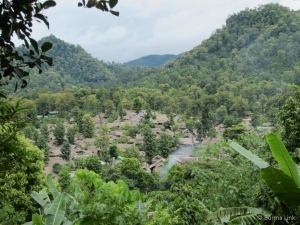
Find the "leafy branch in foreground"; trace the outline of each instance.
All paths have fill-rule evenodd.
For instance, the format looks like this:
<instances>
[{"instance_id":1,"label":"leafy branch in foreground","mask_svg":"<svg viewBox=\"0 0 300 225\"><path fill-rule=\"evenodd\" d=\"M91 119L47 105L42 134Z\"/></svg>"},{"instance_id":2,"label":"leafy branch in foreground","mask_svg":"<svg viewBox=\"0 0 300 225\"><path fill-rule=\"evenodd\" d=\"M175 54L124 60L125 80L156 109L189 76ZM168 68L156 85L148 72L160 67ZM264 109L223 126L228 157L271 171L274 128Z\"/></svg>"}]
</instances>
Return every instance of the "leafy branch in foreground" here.
<instances>
[{"instance_id":1,"label":"leafy branch in foreground","mask_svg":"<svg viewBox=\"0 0 300 225\"><path fill-rule=\"evenodd\" d=\"M21 106L19 99L15 104L9 103L4 99L0 97L0 162L1 160L0 167L1 175L2 175L12 167L19 163L23 160L24 150L16 147L16 143L18 142L18 138L17 134L21 131L21 129L27 126L29 121L26 118L22 117L22 114L26 108Z\"/></svg>"},{"instance_id":2,"label":"leafy branch in foreground","mask_svg":"<svg viewBox=\"0 0 300 225\"><path fill-rule=\"evenodd\" d=\"M214 212L209 214L207 218L208 221L212 220L212 221L216 220L220 222L221 222L221 224L233 223L246 224L258 224L262 218L269 217L270 213L262 209L250 207L234 207L230 208L222 208Z\"/></svg>"},{"instance_id":3,"label":"leafy branch in foreground","mask_svg":"<svg viewBox=\"0 0 300 225\"><path fill-rule=\"evenodd\" d=\"M12 78L16 78L22 81L21 88L26 88L27 82L24 78L30 75L27 69L37 67L40 73L42 73L42 64L46 63L51 67L53 64L53 59L43 54L52 48L52 44L48 42L44 43L39 48L37 41L31 38L32 28L33 24L32 23L33 19L39 21L43 21L49 29L49 23L46 16L41 13L45 10L56 5L55 1L51 0L47 0L43 4L36 0L27 0L25 1L1 1L0 6L1 9L0 14L1 18L0 25L1 36L0 41L0 46L1 50L0 57L1 64L0 75L0 86L7 85ZM23 41L25 47L23 52L16 51L14 43L11 39L14 34L21 40ZM15 85L15 91L18 87L18 81Z\"/></svg>"},{"instance_id":4,"label":"leafy branch in foreground","mask_svg":"<svg viewBox=\"0 0 300 225\"><path fill-rule=\"evenodd\" d=\"M261 176L277 198L282 202L286 204L290 208L300 206L300 184L299 179L298 168L285 147L278 135L274 134L270 134L265 137L271 149L273 156L278 162L279 169L269 165L269 164L255 155L238 144L234 142L230 143L230 146L235 150L259 167Z\"/></svg>"},{"instance_id":5,"label":"leafy branch in foreground","mask_svg":"<svg viewBox=\"0 0 300 225\"><path fill-rule=\"evenodd\" d=\"M76 173L76 175L68 189L70 193L60 193L55 186L50 176L47 177L47 185L53 197L52 203L45 189L44 189L39 192L32 191L31 197L42 207L41 215L36 214L32 215L32 221L25 224L26 225L59 225L82 224L145 224L147 219L146 208L146 203L141 203L142 197L138 191L130 191L128 187L124 182L120 180L115 183L111 182L106 183L95 173L91 171L79 169ZM39 223L34 223L36 219Z\"/></svg>"},{"instance_id":6,"label":"leafy branch in foreground","mask_svg":"<svg viewBox=\"0 0 300 225\"><path fill-rule=\"evenodd\" d=\"M80 7L84 6L88 8L95 7L103 11L109 12L114 15L117 16L119 16L119 12L112 10L112 8L113 8L117 5L118 1L119 0L102 0L98 1L94 0L88 0L87 4L85 4L85 0L82 0L82 4L80 1L78 4L79 8Z\"/></svg>"}]
</instances>

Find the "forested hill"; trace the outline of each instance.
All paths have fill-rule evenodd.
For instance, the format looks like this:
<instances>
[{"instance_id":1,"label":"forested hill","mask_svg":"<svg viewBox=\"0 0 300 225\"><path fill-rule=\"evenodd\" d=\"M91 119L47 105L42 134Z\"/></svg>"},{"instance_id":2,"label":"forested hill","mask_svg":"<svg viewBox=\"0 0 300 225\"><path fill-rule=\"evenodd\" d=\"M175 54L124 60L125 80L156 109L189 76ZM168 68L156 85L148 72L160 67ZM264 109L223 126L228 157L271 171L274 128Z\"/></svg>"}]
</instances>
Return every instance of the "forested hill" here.
<instances>
[{"instance_id":1,"label":"forested hill","mask_svg":"<svg viewBox=\"0 0 300 225\"><path fill-rule=\"evenodd\" d=\"M180 56L181 55L166 54L164 55L150 55L139 58L128 62L124 63L125 65L134 66L138 66L155 67L161 67L167 62Z\"/></svg>"},{"instance_id":2,"label":"forested hill","mask_svg":"<svg viewBox=\"0 0 300 225\"><path fill-rule=\"evenodd\" d=\"M57 92L65 88L78 88L88 86L95 88L99 87L99 85L105 86L110 86L118 83L117 76L119 77L129 75L134 72L131 68L120 63L106 63L95 58L85 51L81 46L70 44L52 35L51 35L40 40L39 43L50 42L53 44L52 49L47 52L47 55L53 58L54 62L54 66L45 68L41 76L37 71L31 71L31 75L28 79L28 87L21 92L33 90L34 89L43 89L46 91Z\"/></svg>"},{"instance_id":3,"label":"forested hill","mask_svg":"<svg viewBox=\"0 0 300 225\"><path fill-rule=\"evenodd\" d=\"M187 52L177 59L167 63L162 71L151 76L142 78L141 84L145 84L145 80L152 87L156 87L161 84L167 84L173 87L180 78L181 87L183 85L192 83L198 86L203 87L208 84L220 86L220 80L224 83L228 83L239 80L243 77L247 80L256 84L263 80L269 81L293 83L300 84L300 48L299 44L300 36L300 15L298 11L293 11L286 7L281 6L277 4L268 4L252 9L247 9L231 16L226 21L226 25L221 28L216 30L212 36L190 51Z\"/></svg>"},{"instance_id":4,"label":"forested hill","mask_svg":"<svg viewBox=\"0 0 300 225\"><path fill-rule=\"evenodd\" d=\"M248 82L244 88L269 90L263 86L273 86L265 95L269 96L276 93L278 88L282 88L282 83L291 83L300 84L300 12L275 4L268 4L252 9L247 9L231 16L226 21L226 25L215 31L213 35L199 45L174 60L167 62L163 68L132 67L117 63L105 63L94 58L85 51L82 47L69 44L57 38L52 35L41 40L42 42L50 40L53 44L53 49L49 51L49 55L54 58L54 66L45 71L43 75L34 72L30 77L29 84L25 91L29 91L32 88L43 88L52 92L57 92L67 87L79 87L88 86L95 88L100 86L109 87L116 85L120 85L126 88L137 87L159 88L163 92L172 91L172 87L186 91L193 85L203 90L208 94L214 94L223 89L232 92L242 89L234 83Z\"/></svg>"}]
</instances>

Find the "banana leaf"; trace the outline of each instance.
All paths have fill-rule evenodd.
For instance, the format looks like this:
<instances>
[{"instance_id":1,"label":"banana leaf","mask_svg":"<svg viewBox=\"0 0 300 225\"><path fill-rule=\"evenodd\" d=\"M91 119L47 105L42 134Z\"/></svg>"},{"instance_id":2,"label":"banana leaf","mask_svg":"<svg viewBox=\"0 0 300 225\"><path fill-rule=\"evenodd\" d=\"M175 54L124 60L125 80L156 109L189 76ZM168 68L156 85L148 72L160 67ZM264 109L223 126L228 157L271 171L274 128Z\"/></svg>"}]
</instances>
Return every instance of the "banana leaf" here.
<instances>
[{"instance_id":1,"label":"banana leaf","mask_svg":"<svg viewBox=\"0 0 300 225\"><path fill-rule=\"evenodd\" d=\"M247 207L232 207L230 208L221 208L218 210L208 215L207 220L219 220L223 223L235 222L239 222L241 224L256 224L258 223L260 218L262 218L261 215L263 216L267 216L272 215L267 211L259 208Z\"/></svg>"},{"instance_id":2,"label":"banana leaf","mask_svg":"<svg viewBox=\"0 0 300 225\"><path fill-rule=\"evenodd\" d=\"M60 194L53 182L52 177L51 179L50 173L47 177L46 184L47 182L47 186L48 186L51 193L54 199Z\"/></svg>"},{"instance_id":3,"label":"banana leaf","mask_svg":"<svg viewBox=\"0 0 300 225\"><path fill-rule=\"evenodd\" d=\"M37 215L36 213L32 215L32 221L30 222L28 222L22 225L44 225L43 220L42 222L42 218L38 213Z\"/></svg>"},{"instance_id":4,"label":"banana leaf","mask_svg":"<svg viewBox=\"0 0 300 225\"><path fill-rule=\"evenodd\" d=\"M43 188L40 192L32 191L32 193L30 195L33 199L41 205L44 210L47 210L49 207L51 202L49 197L47 193Z\"/></svg>"},{"instance_id":5,"label":"banana leaf","mask_svg":"<svg viewBox=\"0 0 300 225\"><path fill-rule=\"evenodd\" d=\"M267 184L278 199L283 202L289 207L294 207L300 205L300 189L299 187L293 179L293 178L286 174L281 170L277 169L273 167L267 167L269 168L262 169L260 173L262 177Z\"/></svg>"},{"instance_id":6,"label":"banana leaf","mask_svg":"<svg viewBox=\"0 0 300 225\"><path fill-rule=\"evenodd\" d=\"M65 206L65 201L66 195L64 194L60 194L62 195L57 196L52 203L49 208L45 213L46 215L46 220L45 218L46 225L61 225L61 223L65 220L65 216L64 216L66 211Z\"/></svg>"},{"instance_id":7,"label":"banana leaf","mask_svg":"<svg viewBox=\"0 0 300 225\"><path fill-rule=\"evenodd\" d=\"M277 160L279 167L284 173L292 178L298 186L299 188L300 186L299 177L297 165L294 162L283 143L277 134L270 134L266 136L267 141L272 151L273 157Z\"/></svg>"},{"instance_id":8,"label":"banana leaf","mask_svg":"<svg viewBox=\"0 0 300 225\"><path fill-rule=\"evenodd\" d=\"M238 144L234 142L231 142L230 145L234 150L238 152L252 162L256 165L261 169L266 168L269 166L269 163L266 162L248 150L247 150Z\"/></svg>"}]
</instances>

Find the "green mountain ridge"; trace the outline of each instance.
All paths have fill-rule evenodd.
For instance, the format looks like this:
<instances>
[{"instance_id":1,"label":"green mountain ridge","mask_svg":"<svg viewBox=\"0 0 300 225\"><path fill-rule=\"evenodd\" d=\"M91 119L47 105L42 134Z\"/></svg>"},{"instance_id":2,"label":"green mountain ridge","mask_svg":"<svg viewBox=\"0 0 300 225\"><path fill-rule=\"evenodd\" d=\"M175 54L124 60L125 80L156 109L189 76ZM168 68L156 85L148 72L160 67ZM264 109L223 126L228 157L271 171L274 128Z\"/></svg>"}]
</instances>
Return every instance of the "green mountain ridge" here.
<instances>
[{"instance_id":1,"label":"green mountain ridge","mask_svg":"<svg viewBox=\"0 0 300 225\"><path fill-rule=\"evenodd\" d=\"M18 90L18 93L27 92L33 90L42 90L52 92L58 92L66 88L79 88L87 86L93 88L97 88L100 86L110 86L118 82L116 76L131 74L133 70L131 68L120 63L107 63L99 60L93 57L88 53L79 45L70 44L52 35L42 38L38 43L50 42L54 45L46 54L54 59L54 64L52 67L46 66L43 69L43 73L39 74L37 70L31 70L30 75L27 79L29 85L23 90ZM14 83L11 84L11 91L14 87Z\"/></svg>"},{"instance_id":2,"label":"green mountain ridge","mask_svg":"<svg viewBox=\"0 0 300 225\"><path fill-rule=\"evenodd\" d=\"M226 25L214 32L211 37L192 49L175 59L167 62L163 68L133 67L118 63L106 63L94 58L81 47L66 43L52 35L41 40L53 42L53 49L49 51L49 56L54 57L54 66L44 71L43 76L35 72L30 76L29 85L26 91L32 89L45 89L46 91L57 92L65 88L69 88L89 86L94 89L100 86L107 87L117 85L127 88L137 87L158 88L162 91L169 91L173 89L188 90L190 86L194 85L202 89L209 85L211 90L210 94L216 94L222 86L230 86L244 78L248 82L257 86L263 86L262 81L275 83L272 90L268 91L267 96L276 94L282 83L300 84L300 47L298 41L300 37L300 17L299 12L276 4L268 4L252 9L247 9L231 16L226 21ZM230 87L224 88L233 93Z\"/></svg>"},{"instance_id":3,"label":"green mountain ridge","mask_svg":"<svg viewBox=\"0 0 300 225\"><path fill-rule=\"evenodd\" d=\"M230 82L243 77L252 82L257 83L262 80L273 80L277 82L295 83L299 84L300 73L299 62L300 50L298 41L300 37L300 16L298 11L293 11L277 4L269 4L253 9L248 9L229 17L226 21L226 25L219 29L217 29L211 37L173 61L167 63L162 71L151 78L154 82L148 84L154 87L162 83L167 83L171 86L180 77L184 77L191 76L200 87L203 87L211 81L217 80L222 76ZM143 79L150 79L148 78L142 78L140 83L144 83Z\"/></svg>"},{"instance_id":4,"label":"green mountain ridge","mask_svg":"<svg viewBox=\"0 0 300 225\"><path fill-rule=\"evenodd\" d=\"M171 54L164 54L162 55L149 55L133 60L124 63L125 65L134 66L155 67L161 67L167 62L176 58L180 56L182 54L177 55Z\"/></svg>"}]
</instances>

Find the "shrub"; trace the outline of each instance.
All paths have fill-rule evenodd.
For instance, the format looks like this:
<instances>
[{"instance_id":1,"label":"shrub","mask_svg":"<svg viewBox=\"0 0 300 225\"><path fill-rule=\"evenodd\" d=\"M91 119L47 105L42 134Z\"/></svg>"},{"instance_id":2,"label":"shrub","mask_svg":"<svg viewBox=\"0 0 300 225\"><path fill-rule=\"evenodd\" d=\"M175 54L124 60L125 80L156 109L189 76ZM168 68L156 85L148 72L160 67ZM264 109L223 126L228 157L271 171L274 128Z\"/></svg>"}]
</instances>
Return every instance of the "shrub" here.
<instances>
[{"instance_id":1,"label":"shrub","mask_svg":"<svg viewBox=\"0 0 300 225\"><path fill-rule=\"evenodd\" d=\"M62 168L62 165L58 163L54 163L52 167L52 171L56 174L58 174Z\"/></svg>"}]
</instances>

